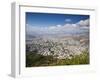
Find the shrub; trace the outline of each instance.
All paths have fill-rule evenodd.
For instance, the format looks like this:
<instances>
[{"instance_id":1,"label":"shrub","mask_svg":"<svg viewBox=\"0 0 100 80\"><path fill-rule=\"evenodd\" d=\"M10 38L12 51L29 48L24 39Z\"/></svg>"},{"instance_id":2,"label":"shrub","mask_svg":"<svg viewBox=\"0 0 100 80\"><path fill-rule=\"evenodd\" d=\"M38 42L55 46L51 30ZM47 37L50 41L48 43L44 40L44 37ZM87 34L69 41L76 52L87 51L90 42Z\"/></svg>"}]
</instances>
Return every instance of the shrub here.
<instances>
[{"instance_id":1,"label":"shrub","mask_svg":"<svg viewBox=\"0 0 100 80\"><path fill-rule=\"evenodd\" d=\"M34 51L32 52L27 52L26 55L26 67L40 66L50 66L63 65L74 65L85 64L89 64L89 53L87 51L83 51L82 54L73 56L72 57L71 59L65 58L67 59L58 59L53 57L53 55L44 56L40 54L35 53L38 51Z\"/></svg>"}]
</instances>

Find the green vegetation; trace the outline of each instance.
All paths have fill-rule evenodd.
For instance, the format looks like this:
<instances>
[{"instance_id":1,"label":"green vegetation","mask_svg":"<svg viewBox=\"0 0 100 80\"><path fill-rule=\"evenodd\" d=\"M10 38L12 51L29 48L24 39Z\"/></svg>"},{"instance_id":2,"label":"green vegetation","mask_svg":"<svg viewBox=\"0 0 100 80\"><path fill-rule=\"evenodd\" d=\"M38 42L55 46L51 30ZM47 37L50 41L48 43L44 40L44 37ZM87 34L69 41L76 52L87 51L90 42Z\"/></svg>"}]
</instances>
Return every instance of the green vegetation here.
<instances>
[{"instance_id":1,"label":"green vegetation","mask_svg":"<svg viewBox=\"0 0 100 80\"><path fill-rule=\"evenodd\" d=\"M58 60L57 63L57 65L72 65L85 64L89 64L89 53L86 51L85 50L82 54L73 56L71 59L65 58L67 59L62 60Z\"/></svg>"},{"instance_id":2,"label":"green vegetation","mask_svg":"<svg viewBox=\"0 0 100 80\"><path fill-rule=\"evenodd\" d=\"M53 58L54 57L50 55L48 56L44 56L40 54L37 54L33 52L30 52L26 54L26 67L39 66L47 66L54 63L51 62L55 62Z\"/></svg>"},{"instance_id":3,"label":"green vegetation","mask_svg":"<svg viewBox=\"0 0 100 80\"><path fill-rule=\"evenodd\" d=\"M65 58L67 59L58 59L53 57L52 55L44 56L40 54L37 54L37 51L31 52L28 51L26 54L26 67L30 67L39 66L50 66L63 65L72 65L85 64L89 64L89 53L86 51L82 52L82 54L73 56L72 57L71 59Z\"/></svg>"}]
</instances>

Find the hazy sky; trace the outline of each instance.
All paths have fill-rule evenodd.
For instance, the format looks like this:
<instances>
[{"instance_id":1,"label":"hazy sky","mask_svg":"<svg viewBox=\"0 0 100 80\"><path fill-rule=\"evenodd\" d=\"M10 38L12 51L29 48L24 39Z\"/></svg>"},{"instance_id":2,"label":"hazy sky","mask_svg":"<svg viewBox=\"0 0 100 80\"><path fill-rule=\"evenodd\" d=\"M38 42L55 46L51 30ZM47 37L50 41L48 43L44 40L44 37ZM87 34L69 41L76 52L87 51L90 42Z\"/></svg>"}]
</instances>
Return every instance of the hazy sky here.
<instances>
[{"instance_id":1,"label":"hazy sky","mask_svg":"<svg viewBox=\"0 0 100 80\"><path fill-rule=\"evenodd\" d=\"M43 13L36 13L26 12L26 28L27 34L31 34L30 35L37 33L38 34L65 34L84 33L89 31L89 15L83 15L67 14L59 14Z\"/></svg>"}]
</instances>

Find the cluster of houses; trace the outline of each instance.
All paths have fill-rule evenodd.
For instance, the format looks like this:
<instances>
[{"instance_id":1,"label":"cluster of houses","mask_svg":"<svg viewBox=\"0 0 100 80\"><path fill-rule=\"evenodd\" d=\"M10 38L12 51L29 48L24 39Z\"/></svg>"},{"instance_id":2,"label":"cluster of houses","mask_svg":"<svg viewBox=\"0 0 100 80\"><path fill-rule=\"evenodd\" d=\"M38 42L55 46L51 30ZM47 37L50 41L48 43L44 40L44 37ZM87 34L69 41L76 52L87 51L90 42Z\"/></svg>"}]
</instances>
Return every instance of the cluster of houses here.
<instances>
[{"instance_id":1,"label":"cluster of houses","mask_svg":"<svg viewBox=\"0 0 100 80\"><path fill-rule=\"evenodd\" d=\"M88 49L88 44L85 44L87 42L85 41L82 42L81 40L81 42L77 40L75 40L71 38L72 39L68 39L62 40L62 39L57 41L46 39L47 40L41 39L36 39L35 41L35 39L30 43L32 44L28 44L29 48L29 51L32 51L38 54L41 54L45 56L51 55L55 58L63 59L67 58L71 59L74 55L79 55L80 54L87 49ZM84 42L84 46L83 45Z\"/></svg>"}]
</instances>

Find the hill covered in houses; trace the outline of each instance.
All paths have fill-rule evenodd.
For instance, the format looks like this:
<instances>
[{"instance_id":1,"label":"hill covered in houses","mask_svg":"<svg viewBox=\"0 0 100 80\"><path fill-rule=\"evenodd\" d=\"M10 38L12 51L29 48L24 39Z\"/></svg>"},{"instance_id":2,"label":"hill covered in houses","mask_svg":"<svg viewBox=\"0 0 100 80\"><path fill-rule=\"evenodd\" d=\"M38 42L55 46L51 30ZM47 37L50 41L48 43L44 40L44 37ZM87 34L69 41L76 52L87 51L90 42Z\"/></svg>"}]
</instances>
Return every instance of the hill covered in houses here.
<instances>
[{"instance_id":1,"label":"hill covered in houses","mask_svg":"<svg viewBox=\"0 0 100 80\"><path fill-rule=\"evenodd\" d=\"M27 67L38 66L49 66L64 65L70 65L85 64L89 64L89 41L88 36L80 35L73 35L69 36L52 36L54 37L49 36L35 37L32 39L26 41L26 61Z\"/></svg>"}]
</instances>

